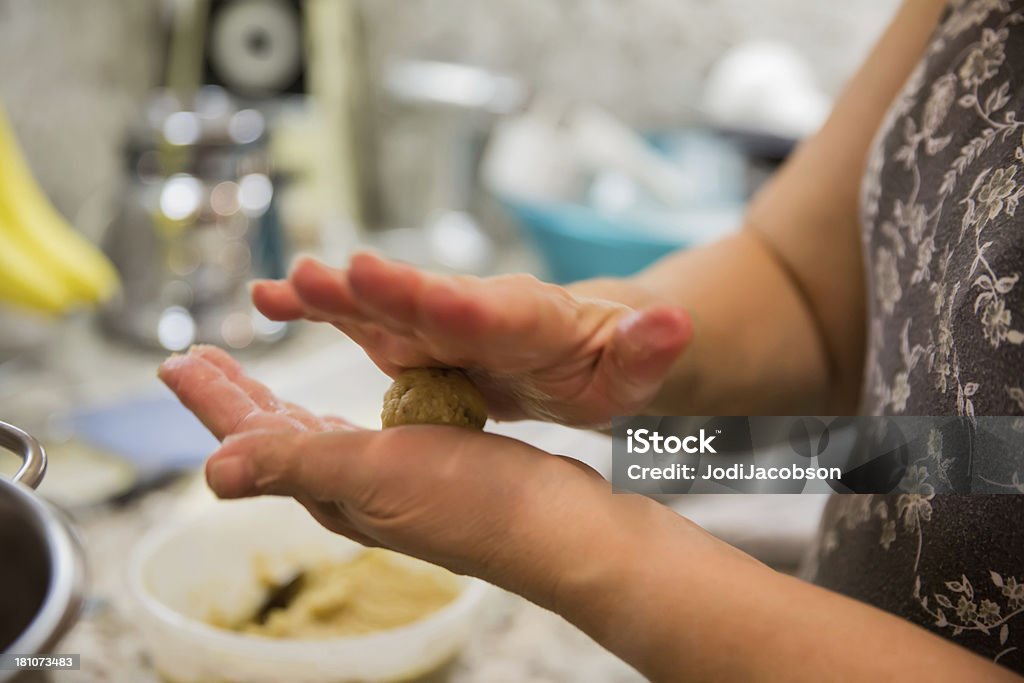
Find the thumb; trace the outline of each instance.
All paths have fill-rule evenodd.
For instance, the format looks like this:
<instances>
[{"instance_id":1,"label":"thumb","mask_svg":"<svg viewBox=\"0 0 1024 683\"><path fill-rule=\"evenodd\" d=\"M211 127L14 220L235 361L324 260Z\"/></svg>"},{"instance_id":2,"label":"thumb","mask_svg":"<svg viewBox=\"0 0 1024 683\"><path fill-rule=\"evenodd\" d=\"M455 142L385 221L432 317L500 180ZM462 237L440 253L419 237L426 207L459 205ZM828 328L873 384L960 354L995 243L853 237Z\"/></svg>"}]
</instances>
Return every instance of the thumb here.
<instances>
[{"instance_id":1,"label":"thumb","mask_svg":"<svg viewBox=\"0 0 1024 683\"><path fill-rule=\"evenodd\" d=\"M375 440L380 441L381 433L366 430L313 433L308 432L255 430L228 437L206 463L206 477L210 488L221 498L241 498L262 495L300 495L322 500L345 498L355 492L366 491L383 463L369 455Z\"/></svg>"},{"instance_id":2,"label":"thumb","mask_svg":"<svg viewBox=\"0 0 1024 683\"><path fill-rule=\"evenodd\" d=\"M656 306L631 313L619 321L602 362L601 372L605 375L609 395L614 396L625 406L635 406L651 399L663 382L671 366L693 336L693 325L691 316L682 308L671 306Z\"/></svg>"}]
</instances>

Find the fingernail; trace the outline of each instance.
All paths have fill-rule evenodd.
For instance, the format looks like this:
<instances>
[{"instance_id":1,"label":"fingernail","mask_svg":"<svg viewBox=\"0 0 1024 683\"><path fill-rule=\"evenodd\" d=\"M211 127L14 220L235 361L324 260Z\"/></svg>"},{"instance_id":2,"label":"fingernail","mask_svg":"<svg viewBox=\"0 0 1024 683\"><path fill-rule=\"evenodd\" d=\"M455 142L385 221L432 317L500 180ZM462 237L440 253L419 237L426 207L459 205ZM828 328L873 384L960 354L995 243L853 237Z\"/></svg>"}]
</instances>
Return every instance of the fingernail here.
<instances>
[{"instance_id":1,"label":"fingernail","mask_svg":"<svg viewBox=\"0 0 1024 683\"><path fill-rule=\"evenodd\" d=\"M300 254L293 259L288 270L291 275L301 268L307 267L311 264L316 265L317 262L315 258L308 254Z\"/></svg>"},{"instance_id":2,"label":"fingernail","mask_svg":"<svg viewBox=\"0 0 1024 683\"><path fill-rule=\"evenodd\" d=\"M680 342L681 332L680 320L674 316L665 315L661 313L652 314L642 311L630 315L623 323L627 333L627 343L632 350L645 355L649 355L675 345Z\"/></svg>"},{"instance_id":3,"label":"fingernail","mask_svg":"<svg viewBox=\"0 0 1024 683\"><path fill-rule=\"evenodd\" d=\"M625 336L626 347L632 355L646 355L650 350L649 336L650 326L644 311L634 311L625 317L619 324Z\"/></svg>"},{"instance_id":4,"label":"fingernail","mask_svg":"<svg viewBox=\"0 0 1024 683\"><path fill-rule=\"evenodd\" d=\"M679 324L678 320L661 316L651 316L646 322L645 326L648 337L652 343L659 346L667 343L674 342L679 339Z\"/></svg>"},{"instance_id":5,"label":"fingernail","mask_svg":"<svg viewBox=\"0 0 1024 683\"><path fill-rule=\"evenodd\" d=\"M240 497L249 493L253 486L253 477L247 460L243 457L237 456L212 460L207 465L207 482L211 489L220 497Z\"/></svg>"},{"instance_id":6,"label":"fingernail","mask_svg":"<svg viewBox=\"0 0 1024 683\"><path fill-rule=\"evenodd\" d=\"M187 355L176 351L162 362L157 368L158 376L163 376L163 373L170 372L188 363L189 359Z\"/></svg>"},{"instance_id":7,"label":"fingernail","mask_svg":"<svg viewBox=\"0 0 1024 683\"><path fill-rule=\"evenodd\" d=\"M363 258L369 258L373 260L381 261L384 260L381 254L372 249L363 247L351 254L350 262Z\"/></svg>"}]
</instances>

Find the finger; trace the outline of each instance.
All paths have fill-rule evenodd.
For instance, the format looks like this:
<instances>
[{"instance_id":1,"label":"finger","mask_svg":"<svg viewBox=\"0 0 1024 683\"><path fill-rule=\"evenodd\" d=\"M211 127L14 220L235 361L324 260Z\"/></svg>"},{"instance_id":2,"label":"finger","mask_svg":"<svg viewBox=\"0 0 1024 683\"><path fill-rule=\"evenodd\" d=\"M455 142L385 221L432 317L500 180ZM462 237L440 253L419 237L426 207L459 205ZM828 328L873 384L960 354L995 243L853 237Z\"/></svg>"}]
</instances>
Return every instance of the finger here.
<instances>
[{"instance_id":1,"label":"finger","mask_svg":"<svg viewBox=\"0 0 1024 683\"><path fill-rule=\"evenodd\" d=\"M382 360L384 364L395 365L394 357L408 358L411 363L424 358L422 353L411 353L408 344L398 344L396 340L385 339L387 332L378 325L368 321L365 315L351 303L351 297L343 278L335 271L311 259L302 259L292 274L310 293L308 303L299 297L291 281L258 280L252 283L251 291L254 304L258 310L269 318L277 320L304 319L317 322L328 321L369 352L386 346L388 360Z\"/></svg>"},{"instance_id":2,"label":"finger","mask_svg":"<svg viewBox=\"0 0 1024 683\"><path fill-rule=\"evenodd\" d=\"M375 322L396 335L417 341L435 361L457 366L482 364L481 350L492 349L500 352L508 348L522 350L519 340L528 335L532 337L553 316L563 323L569 311L563 289L543 284L529 276L515 276L486 279L437 275L423 272L407 265L389 261L365 253L354 256L347 274L348 284L357 306ZM305 290L298 289L308 305L313 301L305 299ZM563 328L559 326L556 334L562 340Z\"/></svg>"},{"instance_id":3,"label":"finger","mask_svg":"<svg viewBox=\"0 0 1024 683\"><path fill-rule=\"evenodd\" d=\"M311 258L302 258L296 265L289 277L288 281L295 295L307 311L312 310L320 314L322 318L332 321L339 318L350 320L365 320L366 318L356 301L345 271L332 268Z\"/></svg>"},{"instance_id":4,"label":"finger","mask_svg":"<svg viewBox=\"0 0 1024 683\"><path fill-rule=\"evenodd\" d=\"M355 424L339 416L321 416L320 421L329 429L345 431L348 430L357 430L362 428Z\"/></svg>"},{"instance_id":5,"label":"finger","mask_svg":"<svg viewBox=\"0 0 1024 683\"><path fill-rule=\"evenodd\" d=\"M339 319L332 322L333 326L346 335L366 351L372 360L388 374L392 376L404 368L437 365L438 360L425 351L422 344L411 338L405 337L384 329L375 323L366 323L350 322Z\"/></svg>"},{"instance_id":6,"label":"finger","mask_svg":"<svg viewBox=\"0 0 1024 683\"><path fill-rule=\"evenodd\" d=\"M485 366L496 372L515 372L532 368L538 356L547 354L590 339L585 333L577 340L579 303L561 287L545 284L530 276L520 275L485 279L434 275L368 254L356 254L346 274L308 259L299 263L290 280L306 308L330 320L368 350L372 348L392 364L407 367L429 363L457 366ZM383 335L367 340L363 320L383 328ZM593 329L600 328L600 319L588 321ZM609 305L608 314L619 314L619 308Z\"/></svg>"},{"instance_id":7,"label":"finger","mask_svg":"<svg viewBox=\"0 0 1024 683\"><path fill-rule=\"evenodd\" d=\"M648 401L660 387L672 364L692 338L693 330L692 321L688 313L680 308L668 306L658 306L632 313L619 321L606 351L603 355L598 368L597 381L605 383L604 389L608 395L617 397L624 406L631 407Z\"/></svg>"},{"instance_id":8,"label":"finger","mask_svg":"<svg viewBox=\"0 0 1024 683\"><path fill-rule=\"evenodd\" d=\"M345 273L331 268L312 259L303 259L298 264L290 280L308 313L320 319L329 321L337 328L366 350L377 363L391 375L394 369L436 364L437 359L429 355L411 338L412 330L384 314L374 312L361 301L356 302ZM366 315L369 311L373 320ZM357 254L356 263L361 259Z\"/></svg>"},{"instance_id":9,"label":"finger","mask_svg":"<svg viewBox=\"0 0 1024 683\"><path fill-rule=\"evenodd\" d=\"M450 453L474 439L501 437L445 427L415 426L382 431L364 430L298 433L281 430L250 431L232 436L207 461L207 481L220 498L235 498L266 494L303 496L318 500L350 503L364 510L385 490L403 488L404 484L423 477L428 470L440 477L456 475L435 470L441 459L451 457ZM429 456L410 458L410 453L417 448ZM404 500L402 493L388 499Z\"/></svg>"},{"instance_id":10,"label":"finger","mask_svg":"<svg viewBox=\"0 0 1024 683\"><path fill-rule=\"evenodd\" d=\"M428 276L410 267L385 261L369 254L356 254L348 272L336 270L310 259L305 259L298 264L290 280L307 310L329 321L367 350L374 349L387 357L391 363L404 367L437 363L439 359L425 354L417 333L415 300L422 282Z\"/></svg>"},{"instance_id":11,"label":"finger","mask_svg":"<svg viewBox=\"0 0 1024 683\"><path fill-rule=\"evenodd\" d=\"M492 307L485 301L481 300L481 291L465 281L450 280L436 280L424 284L421 294L420 304L422 325L434 338L448 338L474 344L485 337L499 323Z\"/></svg>"},{"instance_id":12,"label":"finger","mask_svg":"<svg viewBox=\"0 0 1024 683\"><path fill-rule=\"evenodd\" d=\"M466 330L475 331L486 328L486 321L480 320L474 300L470 297L466 307L459 301L455 303L456 310L444 309L453 324L431 327L425 318L439 302L443 305L451 289L472 292L485 281L472 277L458 277L430 274L404 264L385 260L368 253L354 255L347 275L349 284L358 306L376 324L383 328L384 337L377 340L376 345L391 362L402 367L413 367L426 364L464 366L479 360L473 353L467 353Z\"/></svg>"},{"instance_id":13,"label":"finger","mask_svg":"<svg viewBox=\"0 0 1024 683\"><path fill-rule=\"evenodd\" d=\"M347 275L347 279L359 307L368 312L375 321L393 331L414 336L418 321L418 299L430 276L404 264L384 260L368 253L360 253L353 256Z\"/></svg>"},{"instance_id":14,"label":"finger","mask_svg":"<svg viewBox=\"0 0 1024 683\"><path fill-rule=\"evenodd\" d=\"M262 410L279 411L283 408L282 402L275 396L271 390L261 383L246 376L241 365L225 351L217 347L206 345L195 345L188 350L189 355L203 359L218 368L226 378L240 387Z\"/></svg>"},{"instance_id":15,"label":"finger","mask_svg":"<svg viewBox=\"0 0 1024 683\"><path fill-rule=\"evenodd\" d=\"M158 376L219 440L241 430L258 428L299 429L302 425L285 415L265 412L242 388L228 379L220 369L200 357L188 355L175 355L163 362L158 371Z\"/></svg>"},{"instance_id":16,"label":"finger","mask_svg":"<svg viewBox=\"0 0 1024 683\"><path fill-rule=\"evenodd\" d=\"M301 299L297 296L289 283L285 281L265 280L255 280L250 285L250 295L256 309L269 319L279 321L290 321L309 317Z\"/></svg>"},{"instance_id":17,"label":"finger","mask_svg":"<svg viewBox=\"0 0 1024 683\"><path fill-rule=\"evenodd\" d=\"M387 374L393 377L403 370L408 368L447 365L462 367L463 364L452 360L459 357L448 353L433 353L421 343L414 340L390 333L383 333L372 345L366 344L360 344L375 363Z\"/></svg>"},{"instance_id":18,"label":"finger","mask_svg":"<svg viewBox=\"0 0 1024 683\"><path fill-rule=\"evenodd\" d=\"M220 449L206 461L206 476L209 486L219 497L229 499L268 494L284 495L330 501L343 499L350 487L349 480L354 475L341 463L354 459L345 455L349 448L365 448L366 444L357 438L350 443L338 438L337 458L323 458L310 452L303 454L299 450L308 450L308 435L276 430L272 431L261 430L242 433L225 440Z\"/></svg>"},{"instance_id":19,"label":"finger","mask_svg":"<svg viewBox=\"0 0 1024 683\"><path fill-rule=\"evenodd\" d=\"M543 283L528 275L497 277L473 282L456 279L430 283L424 290L422 300L424 328L471 357L470 365L479 365L498 372L516 372L534 368L539 356L549 358L552 352L577 355L589 353L590 349L582 348L591 337L590 332L600 328L603 316L617 314L620 309L612 304L606 309L593 307L592 319L580 320L580 303L562 288Z\"/></svg>"},{"instance_id":20,"label":"finger","mask_svg":"<svg viewBox=\"0 0 1024 683\"><path fill-rule=\"evenodd\" d=\"M194 345L188 353L203 359L220 369L227 379L241 388L261 410L286 415L310 430L322 430L324 426L318 417L296 404L281 401L270 389L260 382L246 375L241 365L225 351L217 347L206 345Z\"/></svg>"}]
</instances>

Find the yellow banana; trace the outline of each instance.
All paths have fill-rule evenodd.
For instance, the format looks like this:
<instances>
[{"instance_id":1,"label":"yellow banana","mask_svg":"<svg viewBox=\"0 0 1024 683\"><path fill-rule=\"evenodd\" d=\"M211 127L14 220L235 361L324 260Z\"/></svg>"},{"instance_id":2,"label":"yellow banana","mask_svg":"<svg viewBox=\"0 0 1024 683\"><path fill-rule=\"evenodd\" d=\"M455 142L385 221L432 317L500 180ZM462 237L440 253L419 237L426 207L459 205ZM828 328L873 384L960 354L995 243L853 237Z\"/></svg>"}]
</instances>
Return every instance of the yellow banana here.
<instances>
[{"instance_id":1,"label":"yellow banana","mask_svg":"<svg viewBox=\"0 0 1024 683\"><path fill-rule=\"evenodd\" d=\"M117 273L102 253L62 217L51 204L36 182L20 150L12 128L0 107L0 223L5 231L5 248L18 248L37 273L45 273L48 279L63 281L74 299L91 303L104 300L117 288Z\"/></svg>"},{"instance_id":2,"label":"yellow banana","mask_svg":"<svg viewBox=\"0 0 1024 683\"><path fill-rule=\"evenodd\" d=\"M75 298L65 282L44 272L30 254L26 253L19 241L11 238L11 234L4 223L0 222L0 303L9 304L15 307L53 314L59 314L74 306Z\"/></svg>"}]
</instances>

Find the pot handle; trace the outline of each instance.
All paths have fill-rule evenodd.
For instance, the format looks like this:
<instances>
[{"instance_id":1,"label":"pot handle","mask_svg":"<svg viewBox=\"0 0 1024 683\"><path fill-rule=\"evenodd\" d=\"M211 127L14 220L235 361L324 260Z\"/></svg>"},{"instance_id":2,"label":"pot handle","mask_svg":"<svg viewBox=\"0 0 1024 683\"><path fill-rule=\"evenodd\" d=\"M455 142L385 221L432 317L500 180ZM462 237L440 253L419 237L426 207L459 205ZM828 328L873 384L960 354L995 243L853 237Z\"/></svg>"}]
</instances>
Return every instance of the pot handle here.
<instances>
[{"instance_id":1,"label":"pot handle","mask_svg":"<svg viewBox=\"0 0 1024 683\"><path fill-rule=\"evenodd\" d=\"M21 483L35 489L42 480L46 470L47 462L45 451L39 442L26 432L12 425L0 421L0 447L12 451L21 457L23 461L22 465L13 477L13 481Z\"/></svg>"}]
</instances>

